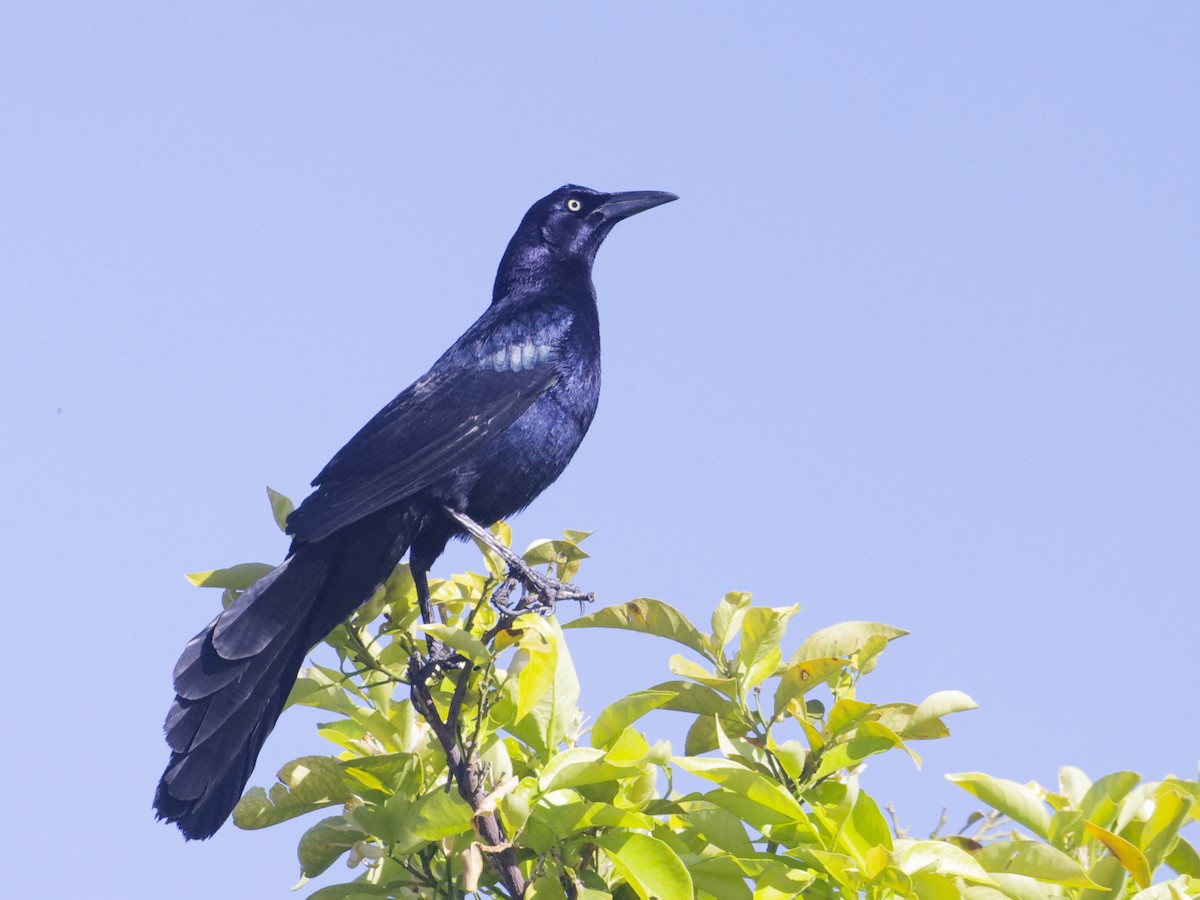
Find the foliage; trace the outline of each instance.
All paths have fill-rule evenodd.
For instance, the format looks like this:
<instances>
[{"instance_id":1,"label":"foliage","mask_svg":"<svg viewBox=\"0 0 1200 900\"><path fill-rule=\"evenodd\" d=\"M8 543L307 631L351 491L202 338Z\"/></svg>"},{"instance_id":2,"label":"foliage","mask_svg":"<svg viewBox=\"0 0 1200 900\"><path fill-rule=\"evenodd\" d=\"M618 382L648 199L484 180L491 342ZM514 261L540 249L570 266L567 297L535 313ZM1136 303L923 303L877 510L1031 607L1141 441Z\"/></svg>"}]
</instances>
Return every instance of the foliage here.
<instances>
[{"instance_id":1,"label":"foliage","mask_svg":"<svg viewBox=\"0 0 1200 900\"><path fill-rule=\"evenodd\" d=\"M272 789L250 788L234 812L241 828L264 828L323 808L329 813L304 832L297 849L304 883L342 858L365 869L353 882L321 888L313 900L511 895L503 866L519 868L528 898L703 898L777 900L788 897L837 898L1152 900L1200 896L1200 855L1178 832L1199 814L1200 784L1173 778L1145 784L1132 772L1117 772L1092 783L1078 769L1063 768L1057 792L970 772L949 778L991 807L968 822L977 832L917 840L897 835L860 780L860 765L871 755L900 751L920 762L910 743L948 736L945 716L975 707L965 694L944 690L916 704L859 700L859 684L903 630L876 623L848 622L810 634L786 657L785 639L799 607L757 607L744 592L723 596L705 633L669 604L646 597L584 615L565 628L616 628L657 636L682 650L668 660L673 678L622 698L601 711L588 731L577 705L579 687L563 630L553 617L494 607L488 599L507 577L502 562L485 550L488 571L431 582L438 622L422 623L411 576L403 564L358 614L328 637L340 665L303 670L288 701L330 713L318 732L338 748L336 756L308 756L285 765ZM585 532L566 532L561 540L534 543L523 556L567 580L579 569ZM688 725L682 755L638 730L639 720L654 709L683 713ZM263 571L249 565L192 576L195 583L224 588L226 603ZM429 663L434 640L454 654L449 665ZM272 492L275 515L291 504ZM492 533L509 544L509 530L501 522Z\"/></svg>"}]
</instances>

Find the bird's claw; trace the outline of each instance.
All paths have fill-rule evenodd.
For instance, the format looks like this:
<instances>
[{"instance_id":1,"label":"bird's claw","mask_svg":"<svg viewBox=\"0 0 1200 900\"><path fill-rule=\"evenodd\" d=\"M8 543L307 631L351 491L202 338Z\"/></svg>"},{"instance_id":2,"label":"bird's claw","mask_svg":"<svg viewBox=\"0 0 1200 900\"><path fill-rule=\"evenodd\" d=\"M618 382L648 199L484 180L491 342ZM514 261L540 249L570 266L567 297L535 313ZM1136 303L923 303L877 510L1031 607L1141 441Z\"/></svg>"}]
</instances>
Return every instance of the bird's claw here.
<instances>
[{"instance_id":1,"label":"bird's claw","mask_svg":"<svg viewBox=\"0 0 1200 900\"><path fill-rule=\"evenodd\" d=\"M574 600L582 605L595 601L594 593L583 591L573 584L562 582L536 570L507 546L499 541L487 530L464 514L447 506L444 511L462 526L466 531L499 556L508 567L508 575L493 592L491 602L498 609L508 615L516 615L526 611L533 611L547 616L553 612L557 603L566 600ZM510 605L508 597L517 586L523 587L523 596Z\"/></svg>"},{"instance_id":2,"label":"bird's claw","mask_svg":"<svg viewBox=\"0 0 1200 900\"><path fill-rule=\"evenodd\" d=\"M583 604L593 602L595 598L594 593L584 591L573 584L560 581L538 571L522 561L510 564L508 577L493 592L491 601L496 608L509 615L518 615L523 612L535 612L541 615L548 615L553 613L557 604L565 600L573 600ZM519 586L523 589L522 597L511 604L508 599L513 590Z\"/></svg>"}]
</instances>

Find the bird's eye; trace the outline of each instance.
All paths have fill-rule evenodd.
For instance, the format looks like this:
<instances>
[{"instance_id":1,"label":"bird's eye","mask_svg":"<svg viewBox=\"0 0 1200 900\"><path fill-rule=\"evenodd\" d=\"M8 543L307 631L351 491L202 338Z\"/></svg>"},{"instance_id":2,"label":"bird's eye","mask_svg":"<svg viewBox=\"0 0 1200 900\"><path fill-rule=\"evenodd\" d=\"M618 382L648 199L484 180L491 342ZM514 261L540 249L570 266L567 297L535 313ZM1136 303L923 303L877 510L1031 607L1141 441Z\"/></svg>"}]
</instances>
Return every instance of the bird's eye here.
<instances>
[{"instance_id":1,"label":"bird's eye","mask_svg":"<svg viewBox=\"0 0 1200 900\"><path fill-rule=\"evenodd\" d=\"M566 204L569 211L574 212L578 212L582 209L582 204L580 200L576 198L569 198Z\"/></svg>"}]
</instances>

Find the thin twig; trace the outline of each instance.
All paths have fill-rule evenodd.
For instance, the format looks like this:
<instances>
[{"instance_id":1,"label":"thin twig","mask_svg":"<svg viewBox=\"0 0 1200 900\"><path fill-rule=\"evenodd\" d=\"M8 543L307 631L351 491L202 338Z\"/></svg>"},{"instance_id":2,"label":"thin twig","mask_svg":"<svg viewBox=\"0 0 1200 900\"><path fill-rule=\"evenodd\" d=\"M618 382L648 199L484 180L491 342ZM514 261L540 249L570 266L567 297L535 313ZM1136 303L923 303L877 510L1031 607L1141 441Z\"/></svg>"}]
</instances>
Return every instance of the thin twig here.
<instances>
[{"instance_id":1,"label":"thin twig","mask_svg":"<svg viewBox=\"0 0 1200 900\"><path fill-rule=\"evenodd\" d=\"M433 700L429 679L436 670L450 660L437 658L445 652L439 640L431 644L431 659L412 656L409 666L411 700L416 711L427 721L442 747L447 762L448 772L456 784L460 795L475 813L474 822L483 844L496 850L485 851L511 896L517 898L523 897L526 884L514 850L507 840L503 827L494 813L478 814L486 799L479 773L472 764L471 756L464 757L459 740L462 697L458 694L460 686L464 692L469 671L462 671L455 693L458 702L452 701L444 721L440 715Z\"/></svg>"}]
</instances>

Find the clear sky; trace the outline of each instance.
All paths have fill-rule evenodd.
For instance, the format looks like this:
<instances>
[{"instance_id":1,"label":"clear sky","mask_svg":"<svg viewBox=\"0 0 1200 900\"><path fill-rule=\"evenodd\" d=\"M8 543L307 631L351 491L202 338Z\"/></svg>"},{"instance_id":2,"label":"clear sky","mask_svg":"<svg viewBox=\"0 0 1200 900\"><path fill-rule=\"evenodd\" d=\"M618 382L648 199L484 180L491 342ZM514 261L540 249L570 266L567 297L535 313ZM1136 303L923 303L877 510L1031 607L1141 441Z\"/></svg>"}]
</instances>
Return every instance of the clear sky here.
<instances>
[{"instance_id":1,"label":"clear sky","mask_svg":"<svg viewBox=\"0 0 1200 900\"><path fill-rule=\"evenodd\" d=\"M287 546L269 519L264 484L301 498L312 475L372 413L423 371L487 304L499 254L529 203L560 184L676 191L682 200L619 226L597 259L606 377L598 418L568 473L513 525L520 543L567 528L596 530L580 580L607 602L657 595L705 623L718 596L736 587L771 605L802 604L792 638L843 619L878 619L913 632L885 655L871 700L916 699L943 687L970 692L982 709L950 720L955 736L924 751L922 774L903 761L873 765L864 784L926 832L944 805L969 809L941 774L966 769L1053 783L1058 764L1194 776L1199 750L1200 538L1200 4L1190 3L457 5L452 12L392 3L9 3L0 32L0 410L3 416L3 740L5 894L26 897L285 897L298 872L292 849L306 823L190 844L151 818L150 797L167 755L160 731L176 655L213 612L217 596L189 587L181 573L253 559L278 562ZM668 648L613 631L570 634L591 714L622 693L664 679ZM305 716L288 716L267 745L254 781L267 784L282 761L323 747ZM442 563L444 575L472 560L461 548Z\"/></svg>"}]
</instances>

